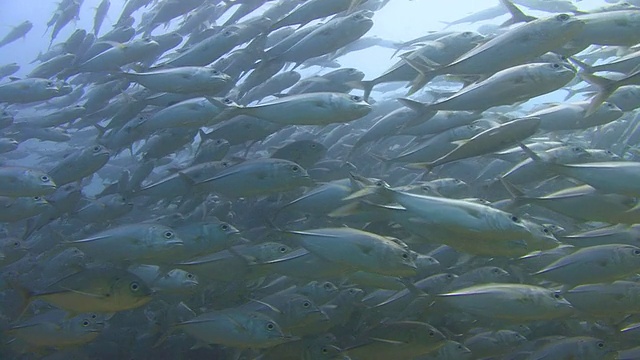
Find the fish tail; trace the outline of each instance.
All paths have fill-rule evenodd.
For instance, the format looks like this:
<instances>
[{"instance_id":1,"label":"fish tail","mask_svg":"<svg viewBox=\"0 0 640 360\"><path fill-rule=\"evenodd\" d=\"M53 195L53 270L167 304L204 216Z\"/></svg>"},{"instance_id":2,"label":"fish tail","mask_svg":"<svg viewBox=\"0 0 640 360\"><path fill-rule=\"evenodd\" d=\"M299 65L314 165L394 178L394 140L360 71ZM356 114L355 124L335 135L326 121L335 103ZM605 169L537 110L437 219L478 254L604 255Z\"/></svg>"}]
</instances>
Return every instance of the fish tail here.
<instances>
[{"instance_id":1,"label":"fish tail","mask_svg":"<svg viewBox=\"0 0 640 360\"><path fill-rule=\"evenodd\" d=\"M431 162L423 162L419 163L410 163L403 166L410 169L425 170L425 174L427 174L432 171L433 167L434 169L434 164Z\"/></svg>"},{"instance_id":2,"label":"fish tail","mask_svg":"<svg viewBox=\"0 0 640 360\"><path fill-rule=\"evenodd\" d=\"M371 93L375 84L373 81L362 81L362 82L364 93L363 97L365 101L368 101Z\"/></svg>"},{"instance_id":3,"label":"fish tail","mask_svg":"<svg viewBox=\"0 0 640 360\"><path fill-rule=\"evenodd\" d=\"M361 212L361 205L360 201L356 201L347 204L336 209L330 212L327 216L331 218L336 218L345 217L357 214Z\"/></svg>"},{"instance_id":4,"label":"fish tail","mask_svg":"<svg viewBox=\"0 0 640 360\"><path fill-rule=\"evenodd\" d=\"M438 21L441 23L445 25L445 28L444 26L443 30L449 28L451 26L456 25L452 22Z\"/></svg>"},{"instance_id":5,"label":"fish tail","mask_svg":"<svg viewBox=\"0 0 640 360\"><path fill-rule=\"evenodd\" d=\"M367 154L380 162L382 169L380 170L384 173L388 172L388 171L391 166L393 162L393 159L377 154L369 152Z\"/></svg>"},{"instance_id":6,"label":"fish tail","mask_svg":"<svg viewBox=\"0 0 640 360\"><path fill-rule=\"evenodd\" d=\"M519 143L519 145L521 148L533 161L538 162L545 162L540 156L528 147L523 143Z\"/></svg>"},{"instance_id":7,"label":"fish tail","mask_svg":"<svg viewBox=\"0 0 640 360\"><path fill-rule=\"evenodd\" d=\"M407 94L408 97L424 87L428 83L437 75L434 69L440 65L426 58L422 57L413 58L410 53L409 55L403 57L406 63L418 72L418 76L410 83L411 87Z\"/></svg>"},{"instance_id":8,"label":"fish tail","mask_svg":"<svg viewBox=\"0 0 640 360\"><path fill-rule=\"evenodd\" d=\"M398 98L397 100L403 104L405 106L413 110L418 113L422 113L428 110L429 108L429 104L422 103L411 99L405 98Z\"/></svg>"},{"instance_id":9,"label":"fish tail","mask_svg":"<svg viewBox=\"0 0 640 360\"><path fill-rule=\"evenodd\" d=\"M13 320L17 320L22 318L31 303L35 293L20 283L17 278L13 277L8 277L6 280L10 288L16 291L19 295L21 300L19 310L17 313L17 317Z\"/></svg>"},{"instance_id":10,"label":"fish tail","mask_svg":"<svg viewBox=\"0 0 640 360\"><path fill-rule=\"evenodd\" d=\"M524 204L524 199L525 195L522 190L518 188L503 177L500 177L499 180L505 188L509 193L513 201L507 208L517 208Z\"/></svg>"},{"instance_id":11,"label":"fish tail","mask_svg":"<svg viewBox=\"0 0 640 360\"><path fill-rule=\"evenodd\" d=\"M584 62L579 60L574 57L570 57L569 60L573 63L577 65L579 67L585 72L589 74L593 74L595 71L594 67Z\"/></svg>"},{"instance_id":12,"label":"fish tail","mask_svg":"<svg viewBox=\"0 0 640 360\"><path fill-rule=\"evenodd\" d=\"M598 88L598 91L594 97L592 98L586 113L585 116L588 116L594 113L597 109L615 90L622 85L619 81L616 81L591 74L587 73L580 73L579 76L586 81L594 85Z\"/></svg>"}]
</instances>

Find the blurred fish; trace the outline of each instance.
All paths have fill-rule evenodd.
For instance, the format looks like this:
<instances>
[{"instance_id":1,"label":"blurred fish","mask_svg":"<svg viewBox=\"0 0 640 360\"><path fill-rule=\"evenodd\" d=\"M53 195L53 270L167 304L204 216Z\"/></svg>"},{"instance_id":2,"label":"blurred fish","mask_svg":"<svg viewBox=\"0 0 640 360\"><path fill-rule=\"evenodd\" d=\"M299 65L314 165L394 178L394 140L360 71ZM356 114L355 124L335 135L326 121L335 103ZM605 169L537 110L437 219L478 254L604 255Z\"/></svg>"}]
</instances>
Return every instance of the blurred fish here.
<instances>
[{"instance_id":1,"label":"blurred fish","mask_svg":"<svg viewBox=\"0 0 640 360\"><path fill-rule=\"evenodd\" d=\"M15 27L6 35L0 40L0 48L19 39L20 38L24 38L29 31L33 28L33 24L27 20Z\"/></svg>"}]
</instances>

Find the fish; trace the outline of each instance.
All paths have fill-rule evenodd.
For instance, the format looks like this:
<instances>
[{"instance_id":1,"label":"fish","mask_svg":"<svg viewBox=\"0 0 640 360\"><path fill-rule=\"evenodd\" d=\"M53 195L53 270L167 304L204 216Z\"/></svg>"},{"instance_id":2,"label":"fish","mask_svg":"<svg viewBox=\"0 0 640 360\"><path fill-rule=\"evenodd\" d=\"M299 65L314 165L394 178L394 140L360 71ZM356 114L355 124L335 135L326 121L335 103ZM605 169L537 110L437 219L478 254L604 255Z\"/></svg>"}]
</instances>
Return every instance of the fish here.
<instances>
[{"instance_id":1,"label":"fish","mask_svg":"<svg viewBox=\"0 0 640 360\"><path fill-rule=\"evenodd\" d=\"M240 106L230 101L214 101L215 105L226 107L230 113L225 116L241 114L259 118L274 123L284 125L323 125L348 122L361 118L371 112L371 106L360 97L341 93L309 93L311 94L292 95L273 101L256 105Z\"/></svg>"},{"instance_id":2,"label":"fish","mask_svg":"<svg viewBox=\"0 0 640 360\"><path fill-rule=\"evenodd\" d=\"M407 276L413 274L417 268L411 254L401 244L377 235L359 230L346 228L327 228L302 231L289 231L285 232L298 238L302 246L311 252L329 261L354 267L361 270L387 275Z\"/></svg>"},{"instance_id":3,"label":"fish","mask_svg":"<svg viewBox=\"0 0 640 360\"><path fill-rule=\"evenodd\" d=\"M103 317L93 313L89 313L79 314L71 318L67 318L65 312L60 310L50 310L50 311L40 314L25 321L12 325L8 331L9 334L16 339L38 348L54 347L60 349L67 347L71 347L91 342L100 334L106 325Z\"/></svg>"},{"instance_id":4,"label":"fish","mask_svg":"<svg viewBox=\"0 0 640 360\"><path fill-rule=\"evenodd\" d=\"M141 306L150 301L152 292L140 278L122 269L101 266L103 267L90 268L64 277L55 281L41 290L24 290L27 301L32 301L38 299L48 302L61 309L73 314L77 314L89 312L110 313L131 309Z\"/></svg>"},{"instance_id":5,"label":"fish","mask_svg":"<svg viewBox=\"0 0 640 360\"><path fill-rule=\"evenodd\" d=\"M2 185L0 188L0 196L18 197L48 195L53 193L57 188L57 186L50 176L42 170L22 167L10 167L4 166L0 168L0 178L2 181Z\"/></svg>"},{"instance_id":6,"label":"fish","mask_svg":"<svg viewBox=\"0 0 640 360\"><path fill-rule=\"evenodd\" d=\"M25 38L28 33L33 27L33 22L26 20L12 29L12 30L1 39L0 40L0 47L3 47L21 38Z\"/></svg>"},{"instance_id":7,"label":"fish","mask_svg":"<svg viewBox=\"0 0 640 360\"><path fill-rule=\"evenodd\" d=\"M98 36L100 29L105 18L109 10L111 4L109 0L104 0L96 7L96 11L94 19L93 34L96 36Z\"/></svg>"},{"instance_id":8,"label":"fish","mask_svg":"<svg viewBox=\"0 0 640 360\"><path fill-rule=\"evenodd\" d=\"M192 319L176 324L176 328L181 329L194 336L205 343L210 344L216 344L241 348L262 348L274 346L288 341L290 338L284 335L279 325L268 316L258 312L249 312L232 309L221 310L223 311L204 313Z\"/></svg>"},{"instance_id":9,"label":"fish","mask_svg":"<svg viewBox=\"0 0 640 360\"><path fill-rule=\"evenodd\" d=\"M609 245L599 245L582 248L571 254L563 257L557 260L532 275L538 275L559 283L570 285L576 285L618 280L623 278L628 274L635 273L636 259L640 259L640 248L631 245L617 244L611 244ZM581 268L594 268L588 264L593 262L597 264L599 270L598 274L585 274Z\"/></svg>"},{"instance_id":10,"label":"fish","mask_svg":"<svg viewBox=\"0 0 640 360\"><path fill-rule=\"evenodd\" d=\"M516 322L534 319L540 320L567 317L573 313L573 306L561 295L545 288L529 285L503 283L505 284L488 284L478 285L438 295L443 301L456 308L480 316L504 319Z\"/></svg>"}]
</instances>

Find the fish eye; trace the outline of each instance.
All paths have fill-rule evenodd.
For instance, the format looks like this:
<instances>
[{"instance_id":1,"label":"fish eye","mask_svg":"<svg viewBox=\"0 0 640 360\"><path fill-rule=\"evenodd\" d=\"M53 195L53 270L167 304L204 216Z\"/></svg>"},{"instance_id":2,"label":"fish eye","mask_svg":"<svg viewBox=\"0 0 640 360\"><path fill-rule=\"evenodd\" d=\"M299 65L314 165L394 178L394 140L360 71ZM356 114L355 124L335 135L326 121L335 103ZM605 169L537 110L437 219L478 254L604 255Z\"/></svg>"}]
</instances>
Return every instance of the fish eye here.
<instances>
[{"instance_id":1,"label":"fish eye","mask_svg":"<svg viewBox=\"0 0 640 360\"><path fill-rule=\"evenodd\" d=\"M47 86L51 87L52 86L54 85L53 82L49 81L48 83L47 81Z\"/></svg>"},{"instance_id":2,"label":"fish eye","mask_svg":"<svg viewBox=\"0 0 640 360\"><path fill-rule=\"evenodd\" d=\"M36 196L32 198L34 199L32 200L39 201L42 199L40 196Z\"/></svg>"},{"instance_id":3,"label":"fish eye","mask_svg":"<svg viewBox=\"0 0 640 360\"><path fill-rule=\"evenodd\" d=\"M221 74L220 73L219 71L215 70L214 71L213 69L212 74L217 75Z\"/></svg>"},{"instance_id":4,"label":"fish eye","mask_svg":"<svg viewBox=\"0 0 640 360\"><path fill-rule=\"evenodd\" d=\"M553 295L555 299L560 299L562 298L560 294L556 293L553 294L555 295Z\"/></svg>"},{"instance_id":5,"label":"fish eye","mask_svg":"<svg viewBox=\"0 0 640 360\"><path fill-rule=\"evenodd\" d=\"M332 287L330 283L325 283L324 286L324 288L328 290L331 289L332 289Z\"/></svg>"},{"instance_id":6,"label":"fish eye","mask_svg":"<svg viewBox=\"0 0 640 360\"><path fill-rule=\"evenodd\" d=\"M101 150L101 146L94 146L93 148L93 152L96 153L100 151Z\"/></svg>"},{"instance_id":7,"label":"fish eye","mask_svg":"<svg viewBox=\"0 0 640 360\"><path fill-rule=\"evenodd\" d=\"M224 32L223 35L228 36L230 36L232 33L232 31L228 30Z\"/></svg>"},{"instance_id":8,"label":"fish eye","mask_svg":"<svg viewBox=\"0 0 640 360\"><path fill-rule=\"evenodd\" d=\"M311 148L315 148L318 146L314 143L312 143L311 146Z\"/></svg>"},{"instance_id":9,"label":"fish eye","mask_svg":"<svg viewBox=\"0 0 640 360\"><path fill-rule=\"evenodd\" d=\"M299 171L299 167L295 165L294 164L291 168L291 169L293 172L297 172Z\"/></svg>"},{"instance_id":10,"label":"fish eye","mask_svg":"<svg viewBox=\"0 0 640 360\"><path fill-rule=\"evenodd\" d=\"M138 283L136 282L132 282L130 285L130 290L135 291L133 292L137 292L138 291L140 287Z\"/></svg>"},{"instance_id":11,"label":"fish eye","mask_svg":"<svg viewBox=\"0 0 640 360\"><path fill-rule=\"evenodd\" d=\"M640 249L635 249L633 253L635 255L640 255Z\"/></svg>"},{"instance_id":12,"label":"fish eye","mask_svg":"<svg viewBox=\"0 0 640 360\"><path fill-rule=\"evenodd\" d=\"M280 247L279 250L278 248L279 252L284 253L287 251L287 248L283 246L284 247Z\"/></svg>"},{"instance_id":13,"label":"fish eye","mask_svg":"<svg viewBox=\"0 0 640 360\"><path fill-rule=\"evenodd\" d=\"M321 350L321 351L323 354L327 354L328 353L328 349L325 347L324 346Z\"/></svg>"},{"instance_id":14,"label":"fish eye","mask_svg":"<svg viewBox=\"0 0 640 360\"><path fill-rule=\"evenodd\" d=\"M610 155L614 155L612 151L608 150L606 150L606 154Z\"/></svg>"},{"instance_id":15,"label":"fish eye","mask_svg":"<svg viewBox=\"0 0 640 360\"><path fill-rule=\"evenodd\" d=\"M462 35L466 37L472 36L473 34L474 33L470 32L466 31L468 32L463 32Z\"/></svg>"},{"instance_id":16,"label":"fish eye","mask_svg":"<svg viewBox=\"0 0 640 360\"><path fill-rule=\"evenodd\" d=\"M41 181L44 182L48 182L50 180L48 176L46 175L42 175L40 178Z\"/></svg>"},{"instance_id":17,"label":"fish eye","mask_svg":"<svg viewBox=\"0 0 640 360\"><path fill-rule=\"evenodd\" d=\"M604 348L605 344L602 342L600 342L596 345L600 348Z\"/></svg>"},{"instance_id":18,"label":"fish eye","mask_svg":"<svg viewBox=\"0 0 640 360\"><path fill-rule=\"evenodd\" d=\"M433 331L431 331L427 334L431 337L435 336L435 332Z\"/></svg>"},{"instance_id":19,"label":"fish eye","mask_svg":"<svg viewBox=\"0 0 640 360\"><path fill-rule=\"evenodd\" d=\"M565 21L569 19L569 15L565 14L560 14L555 18L561 21Z\"/></svg>"},{"instance_id":20,"label":"fish eye","mask_svg":"<svg viewBox=\"0 0 640 360\"><path fill-rule=\"evenodd\" d=\"M432 190L430 186L423 186L422 188L423 190L428 192Z\"/></svg>"},{"instance_id":21,"label":"fish eye","mask_svg":"<svg viewBox=\"0 0 640 360\"><path fill-rule=\"evenodd\" d=\"M513 215L509 218L514 222L519 222L520 219L516 216Z\"/></svg>"},{"instance_id":22,"label":"fish eye","mask_svg":"<svg viewBox=\"0 0 640 360\"><path fill-rule=\"evenodd\" d=\"M84 321L83 319L82 325L85 327L90 325L90 322L89 321L85 319Z\"/></svg>"},{"instance_id":23,"label":"fish eye","mask_svg":"<svg viewBox=\"0 0 640 360\"><path fill-rule=\"evenodd\" d=\"M228 98L224 98L222 101L224 102L222 103L228 104L232 104L233 102L232 100Z\"/></svg>"},{"instance_id":24,"label":"fish eye","mask_svg":"<svg viewBox=\"0 0 640 360\"><path fill-rule=\"evenodd\" d=\"M220 228L224 231L228 231L229 229L229 225L225 224L221 224Z\"/></svg>"},{"instance_id":25,"label":"fish eye","mask_svg":"<svg viewBox=\"0 0 640 360\"><path fill-rule=\"evenodd\" d=\"M406 253L403 253L402 255L403 259L408 259L409 257L410 256Z\"/></svg>"},{"instance_id":26,"label":"fish eye","mask_svg":"<svg viewBox=\"0 0 640 360\"><path fill-rule=\"evenodd\" d=\"M359 96L353 95L355 96L351 96L351 100L356 101L354 102L358 102L362 100L363 99Z\"/></svg>"},{"instance_id":27,"label":"fish eye","mask_svg":"<svg viewBox=\"0 0 640 360\"><path fill-rule=\"evenodd\" d=\"M269 324L268 322L266 326L267 330L269 330L270 331L275 329L275 324L271 322L269 322Z\"/></svg>"},{"instance_id":28,"label":"fish eye","mask_svg":"<svg viewBox=\"0 0 640 360\"><path fill-rule=\"evenodd\" d=\"M92 319L96 319L97 317L97 315L96 314L92 314L91 317Z\"/></svg>"},{"instance_id":29,"label":"fish eye","mask_svg":"<svg viewBox=\"0 0 640 360\"><path fill-rule=\"evenodd\" d=\"M376 185L374 186L381 187L384 185L382 181L378 181L374 184Z\"/></svg>"},{"instance_id":30,"label":"fish eye","mask_svg":"<svg viewBox=\"0 0 640 360\"><path fill-rule=\"evenodd\" d=\"M303 307L307 308L311 306L310 302L306 301L303 303Z\"/></svg>"},{"instance_id":31,"label":"fish eye","mask_svg":"<svg viewBox=\"0 0 640 360\"><path fill-rule=\"evenodd\" d=\"M187 273L187 278L191 279L195 276L193 274L189 273Z\"/></svg>"},{"instance_id":32,"label":"fish eye","mask_svg":"<svg viewBox=\"0 0 640 360\"><path fill-rule=\"evenodd\" d=\"M555 63L551 66L556 69L560 68L560 65L557 63Z\"/></svg>"},{"instance_id":33,"label":"fish eye","mask_svg":"<svg viewBox=\"0 0 640 360\"><path fill-rule=\"evenodd\" d=\"M579 152L583 150L579 147L575 147L571 149L575 152Z\"/></svg>"},{"instance_id":34,"label":"fish eye","mask_svg":"<svg viewBox=\"0 0 640 360\"><path fill-rule=\"evenodd\" d=\"M173 237L174 235L175 234L171 231L165 231L163 235L165 238L169 239Z\"/></svg>"},{"instance_id":35,"label":"fish eye","mask_svg":"<svg viewBox=\"0 0 640 360\"><path fill-rule=\"evenodd\" d=\"M15 241L13 244L14 247L19 247L20 246L20 242L19 241Z\"/></svg>"},{"instance_id":36,"label":"fish eye","mask_svg":"<svg viewBox=\"0 0 640 360\"><path fill-rule=\"evenodd\" d=\"M549 229L545 227L544 229L543 227L543 231L546 235L547 234L549 233Z\"/></svg>"},{"instance_id":37,"label":"fish eye","mask_svg":"<svg viewBox=\"0 0 640 360\"><path fill-rule=\"evenodd\" d=\"M216 144L219 144L217 145L222 144L222 140L220 139L216 141Z\"/></svg>"}]
</instances>

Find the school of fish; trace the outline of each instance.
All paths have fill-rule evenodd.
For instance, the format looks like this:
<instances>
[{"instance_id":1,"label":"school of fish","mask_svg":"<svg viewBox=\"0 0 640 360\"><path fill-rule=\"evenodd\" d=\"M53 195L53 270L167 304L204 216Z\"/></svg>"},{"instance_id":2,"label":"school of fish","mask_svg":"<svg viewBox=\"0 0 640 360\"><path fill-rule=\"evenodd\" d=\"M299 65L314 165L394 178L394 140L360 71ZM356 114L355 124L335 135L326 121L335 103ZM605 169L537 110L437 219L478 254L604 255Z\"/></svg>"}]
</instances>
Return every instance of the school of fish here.
<instances>
[{"instance_id":1,"label":"school of fish","mask_svg":"<svg viewBox=\"0 0 640 360\"><path fill-rule=\"evenodd\" d=\"M640 359L640 115L640 0L608 1L587 8L580 0L487 0L485 8L412 39L390 40L368 35L376 21L402 21L375 17L391 0L94 0L92 29L76 26L84 0L60 0L46 27L46 48L29 64L0 64L0 359L234 359L565 360ZM387 64L388 70L373 77L339 63L343 56L377 46L394 52L392 58L363 59ZM32 34L34 19L19 19L0 35L0 54ZM119 18L107 17L118 6Z\"/></svg>"}]
</instances>

